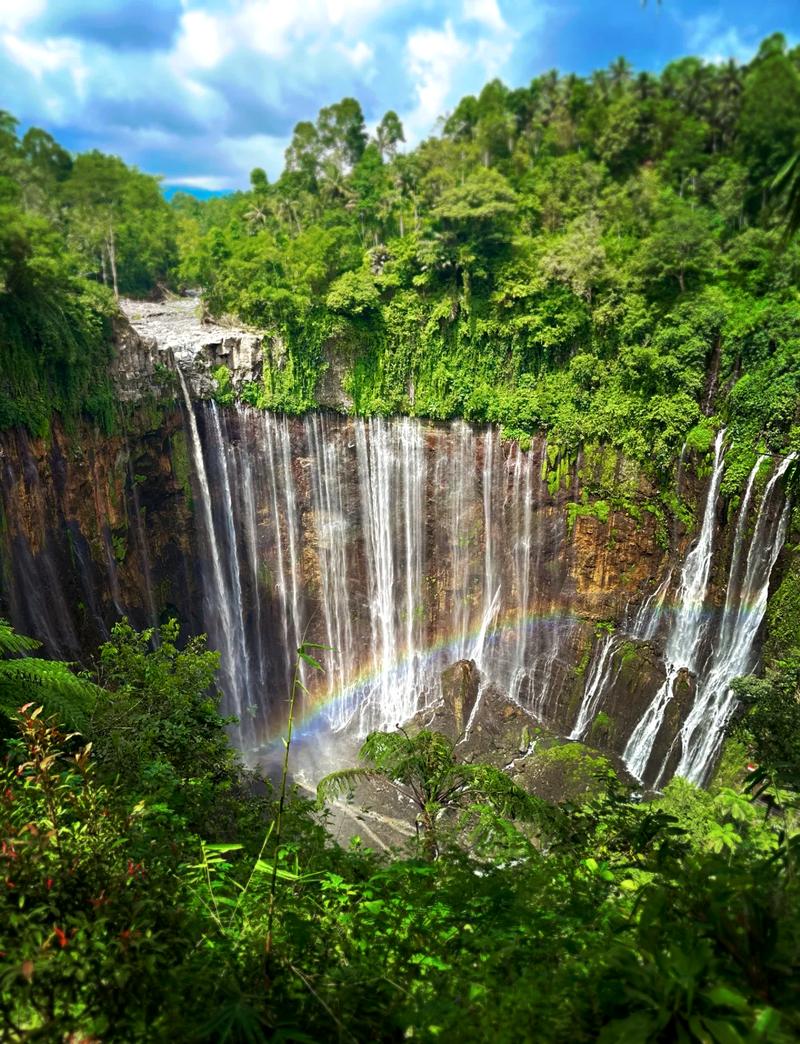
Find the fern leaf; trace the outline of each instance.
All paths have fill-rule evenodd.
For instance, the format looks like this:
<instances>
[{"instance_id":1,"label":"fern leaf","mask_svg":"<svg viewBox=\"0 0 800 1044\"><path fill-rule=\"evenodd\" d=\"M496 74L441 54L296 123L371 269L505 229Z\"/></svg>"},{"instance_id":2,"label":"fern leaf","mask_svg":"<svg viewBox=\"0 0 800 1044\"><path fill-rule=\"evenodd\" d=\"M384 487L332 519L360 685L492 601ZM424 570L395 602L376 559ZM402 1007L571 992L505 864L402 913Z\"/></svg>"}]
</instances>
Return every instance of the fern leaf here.
<instances>
[{"instance_id":1,"label":"fern leaf","mask_svg":"<svg viewBox=\"0 0 800 1044\"><path fill-rule=\"evenodd\" d=\"M20 706L32 698L43 705L47 715L55 715L62 724L82 730L86 727L90 713L100 690L92 683L75 675L66 663L29 657L0 661L0 711L10 718Z\"/></svg>"},{"instance_id":2,"label":"fern leaf","mask_svg":"<svg viewBox=\"0 0 800 1044\"><path fill-rule=\"evenodd\" d=\"M351 793L358 782L369 779L383 778L382 774L369 769L361 768L350 768L341 770L328 774L320 780L317 786L317 802L320 807L330 800Z\"/></svg>"},{"instance_id":3,"label":"fern leaf","mask_svg":"<svg viewBox=\"0 0 800 1044\"><path fill-rule=\"evenodd\" d=\"M0 618L0 654L9 655L16 655L36 650L40 647L41 643L31 638L17 633L7 620Z\"/></svg>"}]
</instances>

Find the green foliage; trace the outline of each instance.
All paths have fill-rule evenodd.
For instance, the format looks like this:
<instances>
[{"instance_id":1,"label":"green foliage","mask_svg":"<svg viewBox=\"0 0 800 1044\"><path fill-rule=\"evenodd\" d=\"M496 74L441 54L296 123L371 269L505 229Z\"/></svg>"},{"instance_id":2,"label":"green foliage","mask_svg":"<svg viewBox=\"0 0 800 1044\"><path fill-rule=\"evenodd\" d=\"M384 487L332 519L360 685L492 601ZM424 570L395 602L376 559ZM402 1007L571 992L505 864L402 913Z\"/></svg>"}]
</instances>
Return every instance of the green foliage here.
<instances>
[{"instance_id":1,"label":"green foliage","mask_svg":"<svg viewBox=\"0 0 800 1044\"><path fill-rule=\"evenodd\" d=\"M748 744L764 778L777 787L800 793L800 658L794 649L793 654L768 668L764 678L749 677L735 680L733 688L747 709L747 713L736 725L737 733Z\"/></svg>"},{"instance_id":2,"label":"green foliage","mask_svg":"<svg viewBox=\"0 0 800 1044\"><path fill-rule=\"evenodd\" d=\"M232 384L231 373L229 369L226 365L222 364L212 371L212 376L216 383L216 389L213 396L220 405L230 405L235 401L236 397Z\"/></svg>"},{"instance_id":3,"label":"green foliage","mask_svg":"<svg viewBox=\"0 0 800 1044\"><path fill-rule=\"evenodd\" d=\"M785 659L800 648L800 561L795 550L788 567L777 589L770 598L767 605L765 654L768 659L777 660Z\"/></svg>"},{"instance_id":4,"label":"green foliage","mask_svg":"<svg viewBox=\"0 0 800 1044\"><path fill-rule=\"evenodd\" d=\"M366 771L412 798L425 836L419 854L373 853L357 840L346 851L324 832L324 814L284 782L277 803L263 781L248 779L237 765L209 690L217 659L194 640L179 650L175 624L162 628L159 645L122 623L101 654L100 677L108 687L88 725L90 739L65 736L39 709L23 709L0 779L0 1023L4 1040L100 1038L111 1041L198 1041L450 1039L516 1041L529 1030L546 1041L792 1041L800 1031L795 996L800 948L797 824L791 815L764 817L765 801L722 781L707 793L676 779L653 804L633 801L604 764L591 791L557 807L530 797L497 769L458 763L452 743L434 733L373 733L364 744L365 767L323 779L321 794L345 793ZM747 728L768 766L796 758L789 727L781 736L766 733L769 706ZM543 752L569 767L597 760L572 743ZM767 682L782 697L797 690L797 665L786 665ZM32 644L2 625L0 640L8 653L28 654ZM316 670L316 649L303 645L299 657Z\"/></svg>"},{"instance_id":5,"label":"green foliage","mask_svg":"<svg viewBox=\"0 0 800 1044\"><path fill-rule=\"evenodd\" d=\"M162 197L158 181L126 166L120 159L94 152L72 158L46 133L33 127L19 140L14 120L0 111L0 417L0 429L21 424L40 436L48 432L53 413L60 412L68 423L85 413L109 432L116 420L115 398L110 375L112 318L117 310L111 292L146 293L167 282L177 261L173 213Z\"/></svg>"},{"instance_id":6,"label":"green foliage","mask_svg":"<svg viewBox=\"0 0 800 1044\"><path fill-rule=\"evenodd\" d=\"M0 740L10 733L12 720L22 704L41 703L49 714L57 714L59 719L73 728L84 729L99 693L98 688L87 679L76 675L69 664L36 658L31 654L40 646L39 642L16 633L6 620L0 619L0 676Z\"/></svg>"},{"instance_id":7,"label":"green foliage","mask_svg":"<svg viewBox=\"0 0 800 1044\"><path fill-rule=\"evenodd\" d=\"M221 716L219 709L221 697L214 682L220 656L206 649L203 638L195 638L180 646L179 626L173 619L156 630L135 631L125 619L114 626L110 640L100 648L98 674L101 688L93 709L89 733L94 739L94 756L101 771L135 797L157 801L185 818L193 830L203 830L206 836L226 838L235 827L238 814L237 801L246 809L245 791L235 755L223 728L232 721Z\"/></svg>"},{"instance_id":8,"label":"green foliage","mask_svg":"<svg viewBox=\"0 0 800 1044\"><path fill-rule=\"evenodd\" d=\"M796 328L800 246L779 253L780 230L767 186L790 157L798 128L796 112L797 53L772 37L749 67L707 65L695 58L674 62L658 77L598 72L590 78L543 76L514 92L495 80L477 97L464 98L440 133L404 156L395 151L403 129L390 113L367 144L360 109L351 98L322 111L316 123L297 124L282 177L227 202L180 207L192 263L211 311L235 313L263 328L281 347L266 365L263 392L248 391L248 401L292 412L312 408L334 373L357 414L392 413L496 422L525 444L542 429L557 446L611 445L644 466L664 491L682 443L702 454L713 425L704 416L714 407L714 424L727 423L733 455L760 442L778 452L799 444L794 407L800 388ZM766 86L774 72L786 89L780 105L772 108Z\"/></svg>"},{"instance_id":9,"label":"green foliage","mask_svg":"<svg viewBox=\"0 0 800 1044\"><path fill-rule=\"evenodd\" d=\"M21 711L20 735L0 773L0 948L2 952L0 1017L5 1041L63 1039L79 1029L81 1036L102 1036L108 1039L143 1039L172 978L168 954L190 944L191 935L184 929L188 919L178 906L185 886L175 879L162 817L140 805L118 805L118 793L96 782L89 745L77 745L43 717L40 709ZM133 994L140 998L134 1006L128 1002Z\"/></svg>"},{"instance_id":10,"label":"green foliage","mask_svg":"<svg viewBox=\"0 0 800 1044\"><path fill-rule=\"evenodd\" d=\"M480 806L498 816L532 820L542 812L541 804L529 796L504 773L488 765L463 763L456 760L453 742L442 734L424 730L412 736L401 730L393 733L372 732L365 741L359 754L367 766L336 771L324 777L317 786L317 798L320 805L337 796L350 793L361 780L383 780L398 790L417 810L417 828L425 858L436 859L440 852L439 822L442 817L457 810L478 811Z\"/></svg>"}]
</instances>

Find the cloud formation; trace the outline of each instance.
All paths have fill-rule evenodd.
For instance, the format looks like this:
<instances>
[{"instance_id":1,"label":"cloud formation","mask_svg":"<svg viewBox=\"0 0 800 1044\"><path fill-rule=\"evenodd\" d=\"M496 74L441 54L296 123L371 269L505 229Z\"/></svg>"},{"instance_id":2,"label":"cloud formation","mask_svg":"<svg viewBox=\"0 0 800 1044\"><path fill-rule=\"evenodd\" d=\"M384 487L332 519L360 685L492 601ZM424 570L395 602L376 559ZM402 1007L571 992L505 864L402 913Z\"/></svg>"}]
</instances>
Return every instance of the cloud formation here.
<instances>
[{"instance_id":1,"label":"cloud formation","mask_svg":"<svg viewBox=\"0 0 800 1044\"><path fill-rule=\"evenodd\" d=\"M610 8L590 0L575 0L569 7L552 0L265 0L0 0L0 104L26 124L44 125L70 148L110 150L175 184L212 189L241 187L253 165L264 166L273 178L281 171L283 153L296 121L315 118L319 108L350 94L358 98L372 127L390 107L401 115L410 145L425 137L465 93L474 93L495 76L515 86L552 67L586 74L623 53L639 68L656 68L690 50L714 61L732 56L745 61L762 37L778 28L800 36L800 15L793 0L768 1L756 11L744 0L728 0L723 18L718 5L707 0L641 7L638 0L621 0Z\"/></svg>"}]
</instances>

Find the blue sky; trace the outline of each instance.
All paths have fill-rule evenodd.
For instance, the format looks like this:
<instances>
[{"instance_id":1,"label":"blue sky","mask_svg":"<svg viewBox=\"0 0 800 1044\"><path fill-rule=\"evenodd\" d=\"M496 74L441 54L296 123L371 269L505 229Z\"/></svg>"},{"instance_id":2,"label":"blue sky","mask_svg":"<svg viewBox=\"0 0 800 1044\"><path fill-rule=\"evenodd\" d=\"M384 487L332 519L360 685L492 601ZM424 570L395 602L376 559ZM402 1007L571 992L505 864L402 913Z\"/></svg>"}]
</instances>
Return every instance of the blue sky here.
<instances>
[{"instance_id":1,"label":"blue sky","mask_svg":"<svg viewBox=\"0 0 800 1044\"><path fill-rule=\"evenodd\" d=\"M779 29L794 43L800 41L799 0L661 0L549 0L0 0L0 104L23 123L43 126L73 151L99 147L164 178L167 184L214 191L246 186L249 169L258 164L276 177L295 122L314 118L320 107L350 94L360 99L370 127L391 107L401 115L410 144L434 131L437 118L496 75L514 87L551 68L587 74L623 54L639 69L658 70L672 59L691 52L714 62L732 57L747 61L763 37Z\"/></svg>"}]
</instances>

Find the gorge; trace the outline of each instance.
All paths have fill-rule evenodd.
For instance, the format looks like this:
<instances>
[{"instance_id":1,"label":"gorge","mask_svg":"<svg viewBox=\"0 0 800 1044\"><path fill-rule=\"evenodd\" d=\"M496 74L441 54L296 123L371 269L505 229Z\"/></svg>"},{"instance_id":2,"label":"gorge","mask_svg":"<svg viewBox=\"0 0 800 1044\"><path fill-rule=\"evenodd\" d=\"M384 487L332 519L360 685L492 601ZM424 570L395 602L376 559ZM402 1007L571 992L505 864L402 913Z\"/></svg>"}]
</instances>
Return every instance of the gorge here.
<instances>
[{"instance_id":1,"label":"gorge","mask_svg":"<svg viewBox=\"0 0 800 1044\"><path fill-rule=\"evenodd\" d=\"M3 594L13 624L44 641L51 655L83 658L123 612L143 626L173 612L221 652L220 681L229 711L238 717L236 742L251 758L280 728L297 646L303 639L323 644L324 675L309 677L303 726L364 734L406 721L439 699L439 674L454 661L473 660L485 684L492 684L553 733L603 749L647 786L663 785L675 772L702 783L716 764L724 728L736 705L728 683L753 668L775 566L787 535L790 506L783 480L795 457L757 457L738 505L720 496L727 441L721 428L708 455L683 453L674 495L694 512L670 523L645 475L614 449L587 446L569 455L538 436L528 447L503 439L497 426L403 418L352 418L324 408L298 418L214 400L212 372L222 356L236 385L260 362L258 340L193 324L185 301L160 306L159 342L138 305L128 307L135 328L119 325L118 387L134 409L131 432L105 441L56 432L49 446L20 432L3 436ZM596 495L601 486L613 490L610 502Z\"/></svg>"}]
</instances>

